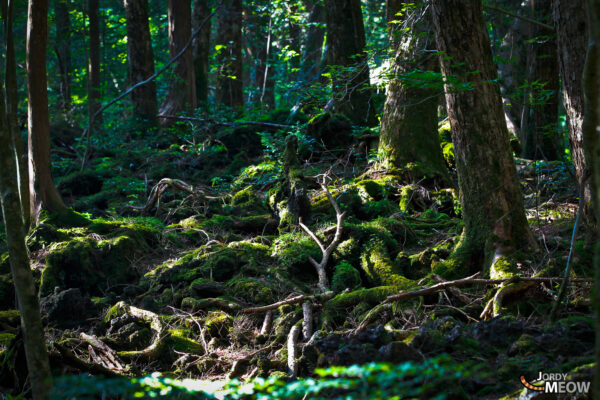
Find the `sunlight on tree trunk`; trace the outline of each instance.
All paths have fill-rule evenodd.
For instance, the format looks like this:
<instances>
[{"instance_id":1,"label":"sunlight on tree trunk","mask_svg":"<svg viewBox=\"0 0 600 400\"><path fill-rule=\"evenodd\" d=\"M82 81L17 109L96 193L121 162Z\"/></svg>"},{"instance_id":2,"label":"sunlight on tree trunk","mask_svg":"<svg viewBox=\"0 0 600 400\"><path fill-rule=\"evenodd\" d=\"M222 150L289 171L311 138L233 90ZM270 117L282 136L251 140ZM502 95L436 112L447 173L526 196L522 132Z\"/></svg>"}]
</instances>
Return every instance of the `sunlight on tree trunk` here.
<instances>
[{"instance_id":1,"label":"sunlight on tree trunk","mask_svg":"<svg viewBox=\"0 0 600 400\"><path fill-rule=\"evenodd\" d=\"M489 268L500 257L509 255L513 250L535 246L525 215L522 196L510 147L497 78L496 68L492 60L491 50L482 15L480 0L461 1L457 0L432 0L432 10L438 49L444 53L442 60L442 71L446 81L446 99L451 128L458 175L464 227L462 238L453 255L460 259L460 263L473 271Z\"/></svg>"}]
</instances>

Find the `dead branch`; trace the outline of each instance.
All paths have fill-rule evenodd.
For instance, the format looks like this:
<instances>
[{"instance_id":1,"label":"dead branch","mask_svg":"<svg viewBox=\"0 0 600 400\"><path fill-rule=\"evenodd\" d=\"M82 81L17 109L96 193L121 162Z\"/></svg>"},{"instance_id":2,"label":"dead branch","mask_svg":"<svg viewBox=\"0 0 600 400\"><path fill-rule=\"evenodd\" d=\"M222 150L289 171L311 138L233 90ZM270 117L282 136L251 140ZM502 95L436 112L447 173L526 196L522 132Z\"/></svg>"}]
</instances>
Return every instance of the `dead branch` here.
<instances>
[{"instance_id":1,"label":"dead branch","mask_svg":"<svg viewBox=\"0 0 600 400\"><path fill-rule=\"evenodd\" d=\"M315 296L298 295L266 306L247 308L241 311L246 314L253 313L258 313L276 309L281 306L286 305L297 304L302 302L306 300L313 300L323 302L327 301L334 297L335 293L331 291L328 291Z\"/></svg>"},{"instance_id":2,"label":"dead branch","mask_svg":"<svg viewBox=\"0 0 600 400\"><path fill-rule=\"evenodd\" d=\"M549 283L561 281L565 278L553 277L516 277L497 279L477 279L476 277L480 275L479 272L471 276L458 280L439 283L430 287L407 292L403 292L396 295L388 296L383 303L389 303L411 298L436 293L450 287L458 287L470 285L495 285L504 283L508 281L515 281L541 283L545 282ZM589 283L593 282L593 278L574 278L569 281L580 283Z\"/></svg>"},{"instance_id":3,"label":"dead branch","mask_svg":"<svg viewBox=\"0 0 600 400\"><path fill-rule=\"evenodd\" d=\"M160 206L161 197L168 188L180 191L184 191L194 195L203 196L203 191L190 185L187 183L179 179L163 178L153 187L144 206L138 207L129 205L125 207L138 210L145 214L149 213L154 207L156 204L157 210Z\"/></svg>"},{"instance_id":4,"label":"dead branch","mask_svg":"<svg viewBox=\"0 0 600 400\"><path fill-rule=\"evenodd\" d=\"M313 317L312 304L308 301L306 301L302 304L303 314L302 331L304 340L309 340L312 335L313 327Z\"/></svg>"},{"instance_id":5,"label":"dead branch","mask_svg":"<svg viewBox=\"0 0 600 400\"><path fill-rule=\"evenodd\" d=\"M291 329L289 334L287 343L288 357L288 363L289 375L294 378L297 374L297 369L298 367L296 357L296 353L298 338L300 331L298 325L294 325Z\"/></svg>"},{"instance_id":6,"label":"dead branch","mask_svg":"<svg viewBox=\"0 0 600 400\"><path fill-rule=\"evenodd\" d=\"M64 346L57 342L54 342L53 345L55 349L59 352L61 361L83 372L90 372L94 374L107 376L108 377L120 377L124 375L105 367L101 364L97 364L88 362L81 359L74 354L68 349Z\"/></svg>"},{"instance_id":7,"label":"dead branch","mask_svg":"<svg viewBox=\"0 0 600 400\"><path fill-rule=\"evenodd\" d=\"M81 338L87 342L94 348L98 349L101 353L100 358L102 359L104 366L118 373L126 370L118 359L117 353L96 337L82 332L80 335Z\"/></svg>"},{"instance_id":8,"label":"dead branch","mask_svg":"<svg viewBox=\"0 0 600 400\"><path fill-rule=\"evenodd\" d=\"M183 121L187 121L205 123L211 124L217 126L230 126L230 127L247 125L263 127L282 129L292 128L294 125L288 125L265 122L249 121L240 121L232 122L216 121L209 119L198 118L192 117L160 114L156 116L159 118L178 120Z\"/></svg>"},{"instance_id":9,"label":"dead branch","mask_svg":"<svg viewBox=\"0 0 600 400\"><path fill-rule=\"evenodd\" d=\"M309 257L309 260L317 271L319 283L318 282L320 292L325 292L328 286L325 268L330 257L333 252L337 247L341 240L343 228L343 223L346 213L342 211L328 189L327 184L329 178L326 174L319 183L333 207L336 214L336 229L334 237L331 243L326 248L321 241L300 219L299 222L300 227L317 243L322 252L322 258L320 263L313 259L315 258Z\"/></svg>"}]
</instances>

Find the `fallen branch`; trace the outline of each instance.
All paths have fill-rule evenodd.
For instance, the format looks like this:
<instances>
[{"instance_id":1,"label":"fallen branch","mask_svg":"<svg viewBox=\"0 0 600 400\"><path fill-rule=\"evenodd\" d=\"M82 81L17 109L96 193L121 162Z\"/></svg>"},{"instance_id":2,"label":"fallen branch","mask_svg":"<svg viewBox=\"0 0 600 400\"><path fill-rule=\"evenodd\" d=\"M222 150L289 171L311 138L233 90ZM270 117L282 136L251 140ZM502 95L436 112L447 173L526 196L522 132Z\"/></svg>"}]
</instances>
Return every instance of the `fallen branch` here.
<instances>
[{"instance_id":1,"label":"fallen branch","mask_svg":"<svg viewBox=\"0 0 600 400\"><path fill-rule=\"evenodd\" d=\"M144 206L138 207L129 205L125 207L130 209L139 210L143 213L146 214L155 207L160 208L160 201L161 197L168 188L180 191L184 191L194 195L202 195L202 192L198 189L179 179L163 178L153 187Z\"/></svg>"},{"instance_id":2,"label":"fallen branch","mask_svg":"<svg viewBox=\"0 0 600 400\"><path fill-rule=\"evenodd\" d=\"M484 8L490 10L498 12L524 21L544 28L554 32L555 28L552 25L546 24L537 20L523 16L517 14L495 6L489 5L485 5Z\"/></svg>"},{"instance_id":3,"label":"fallen branch","mask_svg":"<svg viewBox=\"0 0 600 400\"><path fill-rule=\"evenodd\" d=\"M261 329L260 334L262 335L266 335L271 331L272 327L273 316L273 312L274 311L270 310L266 312Z\"/></svg>"},{"instance_id":4,"label":"fallen branch","mask_svg":"<svg viewBox=\"0 0 600 400\"><path fill-rule=\"evenodd\" d=\"M79 335L82 339L89 343L89 345L101 351L101 355L100 358L103 362L104 366L118 373L123 372L125 369L121 363L118 359L117 353L96 337L83 332Z\"/></svg>"},{"instance_id":5,"label":"fallen branch","mask_svg":"<svg viewBox=\"0 0 600 400\"><path fill-rule=\"evenodd\" d=\"M337 247L341 240L343 227L343 223L346 213L341 211L339 206L329 191L327 185L328 176L326 174L319 183L333 207L336 214L336 229L334 237L331 243L326 248L321 241L307 226L303 224L302 219L299 220L299 225L316 243L322 251L322 257L321 262L318 262L313 258L309 256L309 260L317 271L319 283L318 284L321 292L325 292L328 286L325 268L330 256Z\"/></svg>"},{"instance_id":6,"label":"fallen branch","mask_svg":"<svg viewBox=\"0 0 600 400\"><path fill-rule=\"evenodd\" d=\"M64 346L57 342L54 342L53 345L60 355L61 361L83 372L89 372L96 375L103 375L109 377L121 377L124 375L103 366L104 365L93 363L88 362L81 359L74 354L68 349Z\"/></svg>"},{"instance_id":7,"label":"fallen branch","mask_svg":"<svg viewBox=\"0 0 600 400\"><path fill-rule=\"evenodd\" d=\"M303 313L303 317L302 328L303 338L308 341L312 335L313 327L313 318L312 305L309 301L305 301L302 305Z\"/></svg>"},{"instance_id":8,"label":"fallen branch","mask_svg":"<svg viewBox=\"0 0 600 400\"><path fill-rule=\"evenodd\" d=\"M281 306L286 305L297 304L302 302L306 300L313 300L323 302L328 300L334 297L335 293L331 291L327 291L319 295L311 296L304 295L300 295L283 300L269 305L258 307L254 307L243 309L242 312L246 314L253 313L258 313L276 309Z\"/></svg>"},{"instance_id":9,"label":"fallen branch","mask_svg":"<svg viewBox=\"0 0 600 400\"><path fill-rule=\"evenodd\" d=\"M497 279L481 279L475 278L481 274L479 272L471 276L458 280L439 283L430 287L420 289L413 291L400 293L396 295L388 296L383 303L389 303L411 298L436 293L450 287L458 287L470 285L495 285L504 283L508 281L516 281L540 283L544 282L551 283L563 280L565 278L553 277L516 277ZM589 283L593 282L593 278L574 278L569 281L579 283Z\"/></svg>"},{"instance_id":10,"label":"fallen branch","mask_svg":"<svg viewBox=\"0 0 600 400\"><path fill-rule=\"evenodd\" d=\"M183 116L169 115L160 114L156 116L159 118L179 120L184 121L207 123L217 126L232 126L230 127L248 125L264 127L282 129L292 128L292 125L288 125L265 122L253 121L239 121L233 122L215 121L213 120L200 118Z\"/></svg>"}]
</instances>

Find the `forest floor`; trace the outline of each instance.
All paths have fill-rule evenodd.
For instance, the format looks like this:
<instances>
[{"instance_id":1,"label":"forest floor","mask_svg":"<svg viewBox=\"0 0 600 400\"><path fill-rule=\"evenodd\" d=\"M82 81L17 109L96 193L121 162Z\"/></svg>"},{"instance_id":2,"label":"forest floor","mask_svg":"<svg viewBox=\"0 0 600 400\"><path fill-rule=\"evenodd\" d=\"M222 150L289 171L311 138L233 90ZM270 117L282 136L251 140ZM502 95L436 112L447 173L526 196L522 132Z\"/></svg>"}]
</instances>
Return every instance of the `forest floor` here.
<instances>
[{"instance_id":1,"label":"forest floor","mask_svg":"<svg viewBox=\"0 0 600 400\"><path fill-rule=\"evenodd\" d=\"M61 141L65 154L55 160L58 187L69 205L89 219L79 224L49 216L28 237L55 374L64 375L85 372L108 376L139 376L159 371L171 377L220 381L272 376L286 381L292 370L300 377L314 376L314 369L377 362L420 364L434 360L448 375L420 378L429 384L423 397L431 398L441 390L453 398L534 398L537 393L523 388L521 375L531 382L540 373L567 373L570 380L591 381L594 335L589 282L570 284L566 304L555 324L547 321L560 281L533 283L504 298L497 316L483 312L500 285L468 285L386 304L386 297L469 276L478 270L455 270L447 261L463 230L455 188L436 187L434 182L407 183L401 175L378 171L369 156L370 135L353 131L354 142L323 146L336 132L319 131L319 138L300 135L299 155L312 213L306 224L327 247L336 232L336 212L317 180L326 171L331 180L328 189L345 214L341 240L327 264L328 292L319 291L316 271L310 259L321 260L322 252L315 240L295 224L285 225L277 218L276 192L284 180L280 154L283 148L283 134L260 126L238 126L209 132L210 141L182 133L187 127L176 128L149 147L141 136L96 152L92 163L83 173L73 172L77 159ZM540 250L518 255L521 277L561 277L573 246L572 278L592 278L592 252L583 229L571 242L578 199L569 162L534 162L516 159L529 220ZM0 393L19 393L25 383L25 364L6 252L0 259ZM291 300L268 311L251 309ZM294 365L289 366L289 351L296 352ZM451 152L445 151L450 170L452 166Z\"/></svg>"}]
</instances>

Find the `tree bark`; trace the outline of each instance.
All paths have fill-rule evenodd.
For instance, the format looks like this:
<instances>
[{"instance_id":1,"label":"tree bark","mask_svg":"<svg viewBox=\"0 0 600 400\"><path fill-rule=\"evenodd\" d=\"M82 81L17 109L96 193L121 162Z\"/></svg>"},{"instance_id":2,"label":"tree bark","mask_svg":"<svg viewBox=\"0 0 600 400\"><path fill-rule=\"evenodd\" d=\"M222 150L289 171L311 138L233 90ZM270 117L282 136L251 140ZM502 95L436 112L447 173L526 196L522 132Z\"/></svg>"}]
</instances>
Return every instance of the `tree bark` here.
<instances>
[{"instance_id":1,"label":"tree bark","mask_svg":"<svg viewBox=\"0 0 600 400\"><path fill-rule=\"evenodd\" d=\"M425 82L416 81L405 74L415 70L439 72L439 59L435 50L432 21L428 5L423 5L405 11L402 24L392 24L391 33L391 41L395 54L392 64L395 77L388 83L386 100L381 125L379 148L383 168L405 171L411 181L416 181L424 177L431 178L441 182L450 183L439 141L437 107L440 94L439 90ZM388 13L397 14L392 9L392 4L388 4Z\"/></svg>"},{"instance_id":2,"label":"tree bark","mask_svg":"<svg viewBox=\"0 0 600 400\"><path fill-rule=\"evenodd\" d=\"M588 34L584 3L580 1L568 0L554 0L553 7L553 16L557 34L559 70L562 79L563 103L567 116L567 125L571 154L578 182L582 182L586 172L588 164L583 147L583 129L584 107L582 77L586 51L588 44ZM585 223L588 227L593 227L596 223L593 213L589 182L583 187L583 215Z\"/></svg>"},{"instance_id":3,"label":"tree bark","mask_svg":"<svg viewBox=\"0 0 600 400\"><path fill-rule=\"evenodd\" d=\"M19 127L18 118L18 97L16 63L14 44L14 37L12 28L14 1L8 0L3 15L6 43L6 61L5 65L6 69L5 76L6 94L7 120L9 131L11 135L17 166L19 185L19 194L21 202L21 210L24 226L29 228L30 220L30 206L29 183L27 160L24 143Z\"/></svg>"},{"instance_id":4,"label":"tree bark","mask_svg":"<svg viewBox=\"0 0 600 400\"><path fill-rule=\"evenodd\" d=\"M204 26L198 36L194 39L193 46L193 62L195 69L196 98L198 104L207 103L208 99L209 66L210 44L211 21L209 20ZM210 3L206 0L193 0L192 27L194 32L211 12Z\"/></svg>"},{"instance_id":5,"label":"tree bark","mask_svg":"<svg viewBox=\"0 0 600 400\"><path fill-rule=\"evenodd\" d=\"M300 69L300 80L306 82L313 82L319 79L321 72L321 65L323 50L323 43L325 35L325 9L321 1L317 0L310 0L306 2L306 7L310 10L307 22L308 26L305 39L302 50L302 59Z\"/></svg>"},{"instance_id":6,"label":"tree bark","mask_svg":"<svg viewBox=\"0 0 600 400\"><path fill-rule=\"evenodd\" d=\"M56 38L55 51L57 58L57 63L59 78L59 90L62 100L61 107L65 114L69 112L71 105L71 95L70 91L71 81L71 26L69 14L68 0L54 0L54 5L56 32Z\"/></svg>"},{"instance_id":7,"label":"tree bark","mask_svg":"<svg viewBox=\"0 0 600 400\"><path fill-rule=\"evenodd\" d=\"M100 76L100 42L99 19L99 0L88 0L89 32L89 49L88 72L88 96L89 118L90 126L92 122L92 117L98 110L101 106L100 101L101 97ZM100 115L93 120L98 125L102 125L102 116Z\"/></svg>"},{"instance_id":8,"label":"tree bark","mask_svg":"<svg viewBox=\"0 0 600 400\"><path fill-rule=\"evenodd\" d=\"M555 36L545 28L530 24L531 34L530 40L536 40L528 45L527 59L528 82L538 82L544 87L530 89L528 102L524 105L525 109L523 114L527 116L525 125L521 131L521 142L523 150L522 157L534 160L559 160L562 154L558 132L558 105L559 77L556 42ZM552 0L537 0L530 5L536 20L546 23L552 23ZM540 94L542 90L547 91L547 95Z\"/></svg>"},{"instance_id":9,"label":"tree bark","mask_svg":"<svg viewBox=\"0 0 600 400\"><path fill-rule=\"evenodd\" d=\"M193 55L191 49L184 53L182 57L173 64L172 69L173 73L170 80L168 92L160 108L160 113L167 115L175 115L185 109L192 110L197 106L195 77L194 74ZM191 5L190 0L168 0L169 52L171 58L175 57L185 46L189 40L191 35ZM171 124L170 120L164 120L163 124Z\"/></svg>"},{"instance_id":10,"label":"tree bark","mask_svg":"<svg viewBox=\"0 0 600 400\"><path fill-rule=\"evenodd\" d=\"M360 0L325 0L327 28L328 54L328 65L344 67L342 71L337 71L332 78L332 87L335 108L348 117L356 124L370 125L375 123L374 110L371 101L371 95L368 66L365 53L366 43L363 19Z\"/></svg>"},{"instance_id":11,"label":"tree bark","mask_svg":"<svg viewBox=\"0 0 600 400\"><path fill-rule=\"evenodd\" d=\"M12 277L14 283L21 320L21 328L23 333L27 364L33 400L49 399L49 393L52 386L52 379L36 290L28 259L28 252L25 241L26 227L23 223L19 190L18 170L13 156L14 152L13 143L10 132L9 120L15 116L8 116L3 92L4 88L0 83L0 171L0 196ZM48 4L45 2L29 1L28 38L32 32L29 26L46 20ZM7 25L7 31L12 31L10 21ZM39 60L45 66L45 57ZM2 2L3 7L7 6L6 0ZM8 10L13 7L10 3ZM11 112L17 111L12 108Z\"/></svg>"},{"instance_id":12,"label":"tree bark","mask_svg":"<svg viewBox=\"0 0 600 400\"><path fill-rule=\"evenodd\" d=\"M461 241L453 254L471 271L491 267L496 259L516 249L535 246L525 215L522 196L511 151L497 78L496 68L493 62L490 45L482 14L482 3L478 0L431 0L432 12L438 49L445 55L441 59L442 72L446 81L446 103L451 126L458 177L464 226ZM466 91L462 86L468 83L469 87Z\"/></svg>"},{"instance_id":13,"label":"tree bark","mask_svg":"<svg viewBox=\"0 0 600 400\"><path fill-rule=\"evenodd\" d=\"M224 0L219 13L218 23L217 52L218 75L217 82L217 101L220 103L235 109L242 109L244 101L243 97L242 44L242 4L241 0Z\"/></svg>"},{"instance_id":14,"label":"tree bark","mask_svg":"<svg viewBox=\"0 0 600 400\"><path fill-rule=\"evenodd\" d=\"M42 208L51 213L66 212L66 208L53 181L51 170L50 147L50 137L46 72L47 15L48 11L48 0L30 0L28 10L26 54L26 62L28 89L28 136L30 209L32 225L37 225Z\"/></svg>"},{"instance_id":15,"label":"tree bark","mask_svg":"<svg viewBox=\"0 0 600 400\"><path fill-rule=\"evenodd\" d=\"M127 28L128 65L131 84L134 85L147 79L154 74L154 64L153 53L148 20L148 0L124 0L124 5L126 14ZM134 107L134 117L140 120L142 126L156 126L158 109L155 82L152 81L133 90L132 95L132 99Z\"/></svg>"}]
</instances>

